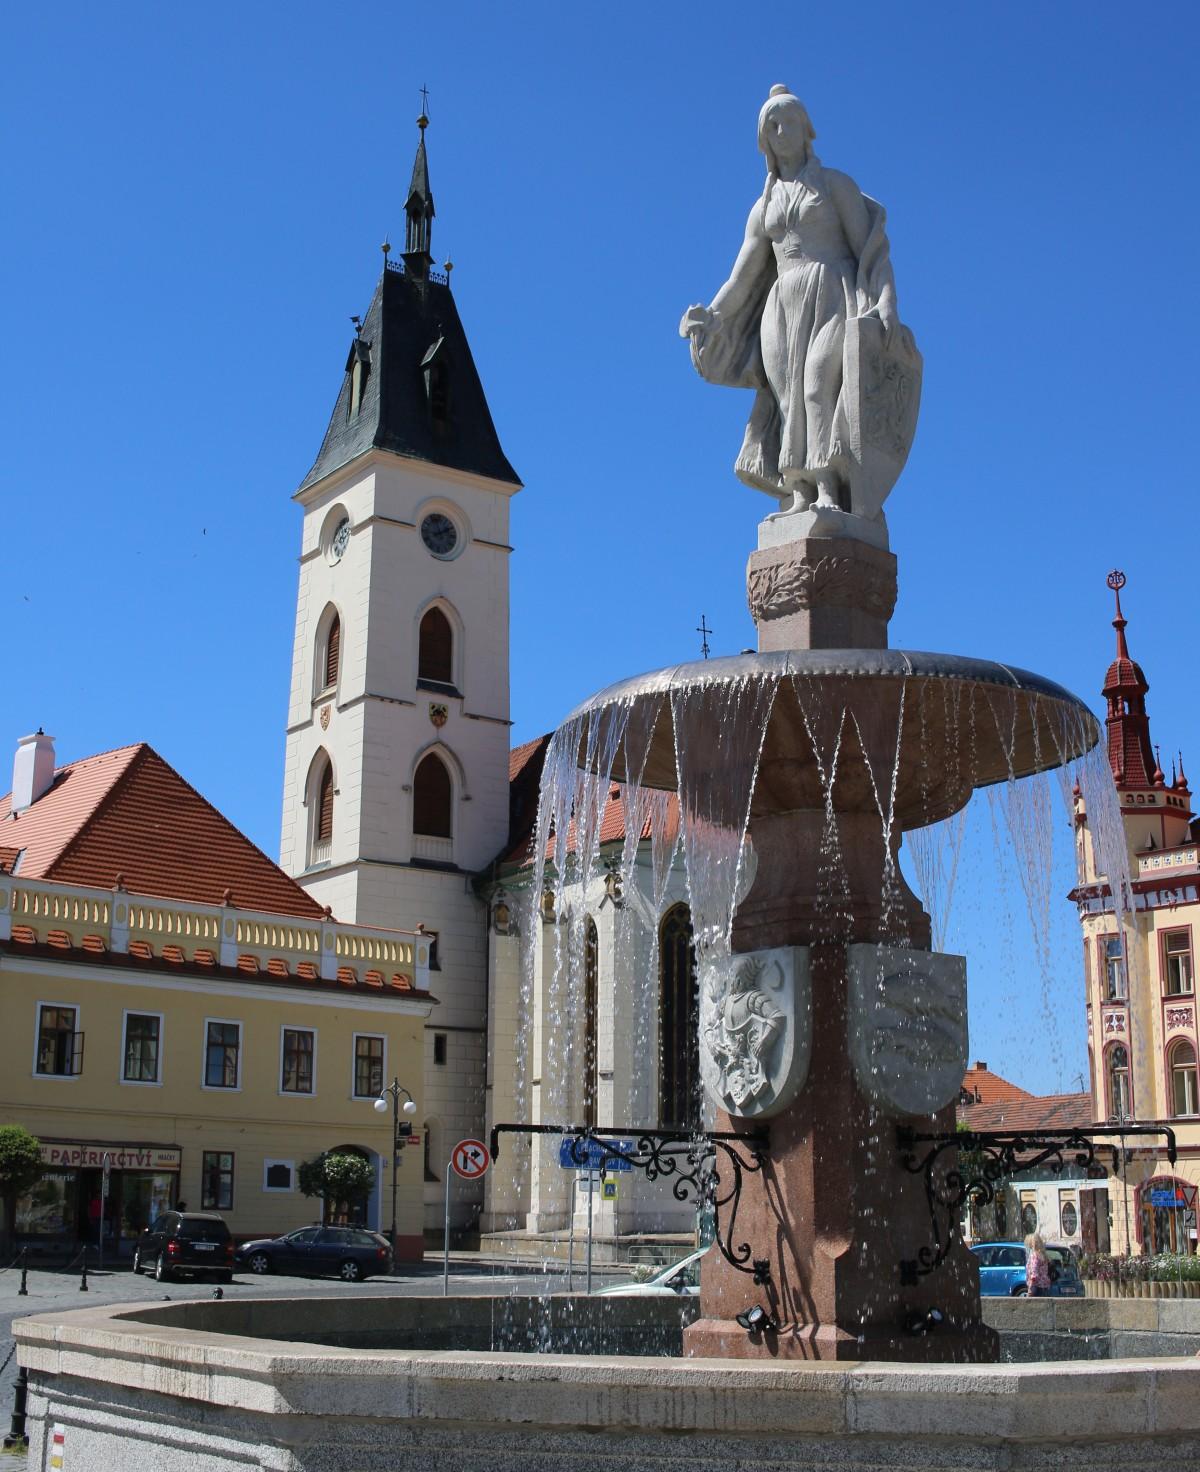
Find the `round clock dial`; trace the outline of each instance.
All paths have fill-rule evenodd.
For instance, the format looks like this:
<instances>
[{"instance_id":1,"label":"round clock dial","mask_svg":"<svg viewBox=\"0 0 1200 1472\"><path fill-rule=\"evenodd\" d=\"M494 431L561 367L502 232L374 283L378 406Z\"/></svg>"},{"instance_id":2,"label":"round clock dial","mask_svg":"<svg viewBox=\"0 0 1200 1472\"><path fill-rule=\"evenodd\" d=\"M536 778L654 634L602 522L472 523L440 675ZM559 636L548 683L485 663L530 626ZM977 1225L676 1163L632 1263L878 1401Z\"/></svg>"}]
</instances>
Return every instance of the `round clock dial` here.
<instances>
[{"instance_id":1,"label":"round clock dial","mask_svg":"<svg viewBox=\"0 0 1200 1472\"><path fill-rule=\"evenodd\" d=\"M453 552L458 542L458 531L452 520L442 513L434 512L424 517L420 529L423 542L434 556L444 557Z\"/></svg>"},{"instance_id":2,"label":"round clock dial","mask_svg":"<svg viewBox=\"0 0 1200 1472\"><path fill-rule=\"evenodd\" d=\"M331 554L334 561L340 560L344 554L349 544L351 533L351 526L348 518L343 518L338 524L334 531L330 546Z\"/></svg>"}]
</instances>

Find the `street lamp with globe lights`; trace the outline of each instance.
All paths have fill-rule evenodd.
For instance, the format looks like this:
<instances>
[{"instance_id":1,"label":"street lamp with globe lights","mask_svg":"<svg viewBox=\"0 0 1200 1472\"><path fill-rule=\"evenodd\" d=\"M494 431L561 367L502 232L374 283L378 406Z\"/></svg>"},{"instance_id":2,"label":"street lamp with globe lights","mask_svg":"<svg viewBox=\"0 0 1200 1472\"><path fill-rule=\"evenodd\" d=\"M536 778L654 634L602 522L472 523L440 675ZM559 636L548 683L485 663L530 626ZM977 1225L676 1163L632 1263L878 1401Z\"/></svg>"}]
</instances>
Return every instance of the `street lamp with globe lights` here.
<instances>
[{"instance_id":1,"label":"street lamp with globe lights","mask_svg":"<svg viewBox=\"0 0 1200 1472\"><path fill-rule=\"evenodd\" d=\"M400 1118L401 1108L406 1115L414 1115L417 1111L417 1106L409 1090L400 1083L398 1078L394 1078L393 1082L382 1089L373 1106L377 1113L385 1113L388 1107L387 1095L391 1097L393 1117L393 1140L391 1192L391 1221L390 1236L394 1272L397 1252L397 1198L399 1154L403 1141L412 1134L412 1124L406 1121L402 1124ZM400 1104L401 1095L405 1095L405 1103Z\"/></svg>"}]
</instances>

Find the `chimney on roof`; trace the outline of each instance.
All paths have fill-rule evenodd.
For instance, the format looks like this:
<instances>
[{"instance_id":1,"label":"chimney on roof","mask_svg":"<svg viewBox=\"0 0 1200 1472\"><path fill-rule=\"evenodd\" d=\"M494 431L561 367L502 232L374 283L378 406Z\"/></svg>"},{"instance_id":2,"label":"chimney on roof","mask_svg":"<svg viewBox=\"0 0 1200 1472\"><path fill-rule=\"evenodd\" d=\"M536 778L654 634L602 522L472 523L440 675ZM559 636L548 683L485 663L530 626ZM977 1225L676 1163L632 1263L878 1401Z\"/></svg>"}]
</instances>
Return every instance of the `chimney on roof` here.
<instances>
[{"instance_id":1,"label":"chimney on roof","mask_svg":"<svg viewBox=\"0 0 1200 1472\"><path fill-rule=\"evenodd\" d=\"M16 814L28 808L46 792L53 782L55 767L54 737L47 736L40 727L37 732L19 739L14 760L11 811Z\"/></svg>"}]
</instances>

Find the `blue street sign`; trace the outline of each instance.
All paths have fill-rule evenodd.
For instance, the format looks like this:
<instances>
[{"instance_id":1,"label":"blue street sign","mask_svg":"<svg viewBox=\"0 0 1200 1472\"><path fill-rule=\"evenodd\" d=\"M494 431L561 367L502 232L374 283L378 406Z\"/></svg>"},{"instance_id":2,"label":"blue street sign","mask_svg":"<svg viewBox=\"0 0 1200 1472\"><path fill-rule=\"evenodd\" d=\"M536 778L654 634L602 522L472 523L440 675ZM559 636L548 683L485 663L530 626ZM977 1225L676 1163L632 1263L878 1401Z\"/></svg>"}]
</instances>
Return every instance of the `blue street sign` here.
<instances>
[{"instance_id":1,"label":"blue street sign","mask_svg":"<svg viewBox=\"0 0 1200 1472\"><path fill-rule=\"evenodd\" d=\"M1185 1204L1175 1189L1159 1189L1149 1192L1151 1207L1166 1208L1181 1206Z\"/></svg>"},{"instance_id":2,"label":"blue street sign","mask_svg":"<svg viewBox=\"0 0 1200 1472\"><path fill-rule=\"evenodd\" d=\"M610 1155L605 1159L605 1145L631 1155L634 1150L634 1141L629 1139L618 1139L602 1142L595 1139L584 1141L575 1136L561 1138L559 1146L559 1163L562 1168L580 1170L631 1171L632 1167L629 1161Z\"/></svg>"}]
</instances>

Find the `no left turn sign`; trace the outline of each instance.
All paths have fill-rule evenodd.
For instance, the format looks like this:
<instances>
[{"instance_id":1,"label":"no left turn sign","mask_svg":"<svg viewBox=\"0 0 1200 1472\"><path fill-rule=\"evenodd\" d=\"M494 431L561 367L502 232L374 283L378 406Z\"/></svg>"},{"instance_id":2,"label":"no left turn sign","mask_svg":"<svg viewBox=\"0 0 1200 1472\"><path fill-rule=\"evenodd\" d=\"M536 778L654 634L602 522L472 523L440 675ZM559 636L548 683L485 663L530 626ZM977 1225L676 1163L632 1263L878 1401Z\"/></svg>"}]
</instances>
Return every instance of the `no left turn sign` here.
<instances>
[{"instance_id":1,"label":"no left turn sign","mask_svg":"<svg viewBox=\"0 0 1200 1472\"><path fill-rule=\"evenodd\" d=\"M491 1162L489 1151L484 1143L475 1139L466 1139L459 1142L454 1148L451 1159L452 1168L460 1177L470 1180L483 1176Z\"/></svg>"}]
</instances>

